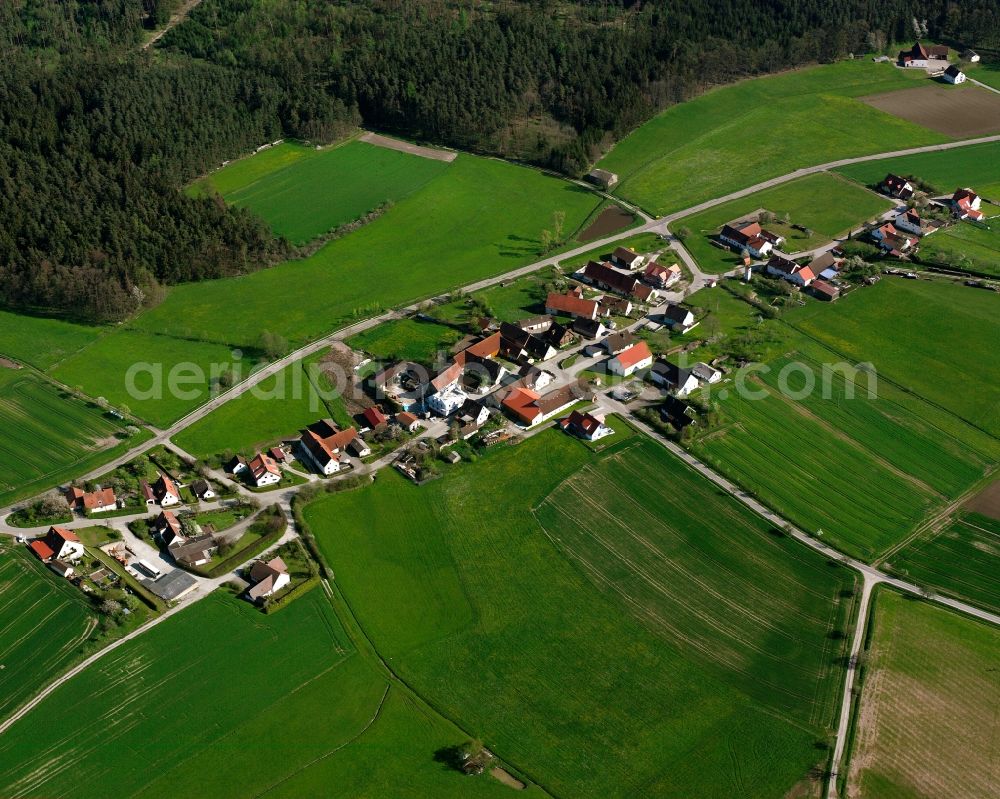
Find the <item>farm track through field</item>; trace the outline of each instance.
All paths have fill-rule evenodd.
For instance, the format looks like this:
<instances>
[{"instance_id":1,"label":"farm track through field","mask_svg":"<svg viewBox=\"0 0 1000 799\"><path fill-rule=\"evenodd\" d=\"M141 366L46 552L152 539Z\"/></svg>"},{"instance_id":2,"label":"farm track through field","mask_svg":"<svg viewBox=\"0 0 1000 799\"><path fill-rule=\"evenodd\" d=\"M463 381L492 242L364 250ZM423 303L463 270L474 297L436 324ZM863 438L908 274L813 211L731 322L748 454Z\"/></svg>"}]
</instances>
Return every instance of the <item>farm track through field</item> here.
<instances>
[{"instance_id":1,"label":"farm track through field","mask_svg":"<svg viewBox=\"0 0 1000 799\"><path fill-rule=\"evenodd\" d=\"M932 538L943 529L950 518L967 502L993 480L996 469L987 476L954 500L938 510L901 542L882 553L872 561L872 566L880 566L892 557L919 540Z\"/></svg>"}]
</instances>

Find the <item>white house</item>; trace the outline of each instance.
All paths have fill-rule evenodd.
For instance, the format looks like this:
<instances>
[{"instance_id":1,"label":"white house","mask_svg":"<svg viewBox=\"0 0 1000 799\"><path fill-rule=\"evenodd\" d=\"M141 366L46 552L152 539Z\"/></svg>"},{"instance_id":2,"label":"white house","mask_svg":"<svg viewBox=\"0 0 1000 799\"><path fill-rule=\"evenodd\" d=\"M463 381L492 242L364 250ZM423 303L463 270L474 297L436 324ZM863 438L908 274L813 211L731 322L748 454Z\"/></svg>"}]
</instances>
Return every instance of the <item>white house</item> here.
<instances>
[{"instance_id":1,"label":"white house","mask_svg":"<svg viewBox=\"0 0 1000 799\"><path fill-rule=\"evenodd\" d=\"M262 487L275 484L280 482L282 475L280 469L275 461L269 456L263 453L258 453L248 464L251 477L257 487Z\"/></svg>"},{"instance_id":2,"label":"white house","mask_svg":"<svg viewBox=\"0 0 1000 799\"><path fill-rule=\"evenodd\" d=\"M699 382L691 369L684 369L664 360L658 360L651 368L649 375L652 382L673 392L675 396L682 398L698 388Z\"/></svg>"},{"instance_id":3,"label":"white house","mask_svg":"<svg viewBox=\"0 0 1000 799\"><path fill-rule=\"evenodd\" d=\"M767 273L803 287L807 286L815 280L815 275L810 267L801 265L775 254L768 262L766 268Z\"/></svg>"},{"instance_id":4,"label":"white house","mask_svg":"<svg viewBox=\"0 0 1000 799\"><path fill-rule=\"evenodd\" d=\"M251 568L249 576L254 585L247 592L250 599L254 601L258 601L271 596L280 591L290 583L290 578L287 567L280 557L276 557L269 561L256 561Z\"/></svg>"},{"instance_id":5,"label":"white house","mask_svg":"<svg viewBox=\"0 0 1000 799\"><path fill-rule=\"evenodd\" d=\"M680 268L677 264L673 264L667 267L655 262L651 262L646 268L644 272L644 280L657 288L665 289L671 286L681 279L681 272Z\"/></svg>"},{"instance_id":6,"label":"white house","mask_svg":"<svg viewBox=\"0 0 1000 799\"><path fill-rule=\"evenodd\" d=\"M415 415L409 412L404 411L396 414L395 420L399 426L407 432L410 433L416 432L420 426L419 418Z\"/></svg>"},{"instance_id":7,"label":"white house","mask_svg":"<svg viewBox=\"0 0 1000 799\"><path fill-rule=\"evenodd\" d=\"M614 433L613 429L606 425L603 418L589 413L582 413L574 410L569 416L559 422L560 426L565 430L587 440L594 441L598 440Z\"/></svg>"},{"instance_id":8,"label":"white house","mask_svg":"<svg viewBox=\"0 0 1000 799\"><path fill-rule=\"evenodd\" d=\"M161 507L169 507L180 503L181 501L179 490L176 485L168 476L161 474L158 479L153 488L154 493Z\"/></svg>"},{"instance_id":9,"label":"white house","mask_svg":"<svg viewBox=\"0 0 1000 799\"><path fill-rule=\"evenodd\" d=\"M67 500L69 505L74 508L93 513L101 513L116 510L118 506L115 491L111 488L99 488L92 492L85 492L75 487L70 487L67 492Z\"/></svg>"},{"instance_id":10,"label":"white house","mask_svg":"<svg viewBox=\"0 0 1000 799\"><path fill-rule=\"evenodd\" d=\"M904 178L889 172L880 185L883 192L895 198L906 200L912 196L915 190L914 185Z\"/></svg>"},{"instance_id":11,"label":"white house","mask_svg":"<svg viewBox=\"0 0 1000 799\"><path fill-rule=\"evenodd\" d=\"M759 223L754 221L750 221L731 225L727 224L723 226L719 234L719 239L739 251L746 250L754 257L759 258L767 256L775 246L780 246L784 238L763 229Z\"/></svg>"},{"instance_id":12,"label":"white house","mask_svg":"<svg viewBox=\"0 0 1000 799\"><path fill-rule=\"evenodd\" d=\"M674 304L669 306L664 316L664 323L671 328L685 334L698 324L694 315L691 311L680 305Z\"/></svg>"},{"instance_id":13,"label":"white house","mask_svg":"<svg viewBox=\"0 0 1000 799\"><path fill-rule=\"evenodd\" d=\"M361 437L355 437L348 445L348 450L358 458L363 458L371 455L372 451L366 442Z\"/></svg>"},{"instance_id":14,"label":"white house","mask_svg":"<svg viewBox=\"0 0 1000 799\"><path fill-rule=\"evenodd\" d=\"M720 382L723 375L721 371L703 362L698 362L693 365L691 372L698 380L710 384L714 384Z\"/></svg>"},{"instance_id":15,"label":"white house","mask_svg":"<svg viewBox=\"0 0 1000 799\"><path fill-rule=\"evenodd\" d=\"M452 385L436 393L429 397L426 401L427 407L435 413L441 416L446 417L450 415L464 404L468 397L463 390L456 385Z\"/></svg>"},{"instance_id":16,"label":"white house","mask_svg":"<svg viewBox=\"0 0 1000 799\"><path fill-rule=\"evenodd\" d=\"M902 230L920 236L926 235L935 229L927 225L916 209L908 209L898 214L894 221L895 226L898 230Z\"/></svg>"},{"instance_id":17,"label":"white house","mask_svg":"<svg viewBox=\"0 0 1000 799\"><path fill-rule=\"evenodd\" d=\"M954 65L951 65L944 71L943 76L944 80L955 85L965 82L967 78L964 72L963 72Z\"/></svg>"},{"instance_id":18,"label":"white house","mask_svg":"<svg viewBox=\"0 0 1000 799\"><path fill-rule=\"evenodd\" d=\"M51 526L45 538L45 542L52 551L53 559L72 562L77 560L84 556L84 546L73 532L63 527L57 526Z\"/></svg>"},{"instance_id":19,"label":"white house","mask_svg":"<svg viewBox=\"0 0 1000 799\"><path fill-rule=\"evenodd\" d=\"M208 481L204 479L199 479L191 482L191 489L195 496L202 500L210 500L215 498L216 494Z\"/></svg>"},{"instance_id":20,"label":"white house","mask_svg":"<svg viewBox=\"0 0 1000 799\"><path fill-rule=\"evenodd\" d=\"M951 203L954 215L960 219L971 219L977 221L981 221L984 215L981 209L981 199L977 193L968 187L962 188L956 190L951 199Z\"/></svg>"},{"instance_id":21,"label":"white house","mask_svg":"<svg viewBox=\"0 0 1000 799\"><path fill-rule=\"evenodd\" d=\"M607 363L609 373L625 377L629 376L635 372L650 366L654 358L645 341L640 341L612 358Z\"/></svg>"},{"instance_id":22,"label":"white house","mask_svg":"<svg viewBox=\"0 0 1000 799\"><path fill-rule=\"evenodd\" d=\"M358 436L354 426L341 431L331 419L325 419L311 425L303 431L299 441L301 450L307 460L322 474L328 476L339 471L347 459L344 450Z\"/></svg>"},{"instance_id":23,"label":"white house","mask_svg":"<svg viewBox=\"0 0 1000 799\"><path fill-rule=\"evenodd\" d=\"M622 247L617 247L612 254L612 262L616 265L628 270L633 271L640 268L645 261L645 257L628 248Z\"/></svg>"}]
</instances>

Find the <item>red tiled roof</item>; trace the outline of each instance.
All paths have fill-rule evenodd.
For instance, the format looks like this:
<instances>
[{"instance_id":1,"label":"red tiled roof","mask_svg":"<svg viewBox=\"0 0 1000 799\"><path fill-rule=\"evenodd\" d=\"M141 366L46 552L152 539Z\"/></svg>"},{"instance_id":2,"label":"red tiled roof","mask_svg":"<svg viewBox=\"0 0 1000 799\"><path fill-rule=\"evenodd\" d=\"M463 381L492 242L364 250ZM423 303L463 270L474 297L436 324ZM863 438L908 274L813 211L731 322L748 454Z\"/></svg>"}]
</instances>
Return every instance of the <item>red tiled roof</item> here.
<instances>
[{"instance_id":1,"label":"red tiled roof","mask_svg":"<svg viewBox=\"0 0 1000 799\"><path fill-rule=\"evenodd\" d=\"M378 407L374 406L365 409L363 415L365 419L373 428L386 423L387 418Z\"/></svg>"},{"instance_id":2,"label":"red tiled roof","mask_svg":"<svg viewBox=\"0 0 1000 799\"><path fill-rule=\"evenodd\" d=\"M179 521L174 513L168 510L163 510L157 520L157 522L163 521L168 528L172 529L175 533L179 533L181 528Z\"/></svg>"},{"instance_id":3,"label":"red tiled roof","mask_svg":"<svg viewBox=\"0 0 1000 799\"><path fill-rule=\"evenodd\" d=\"M409 412L404 411L396 415L396 419L401 424L408 427L419 420L417 416Z\"/></svg>"},{"instance_id":4,"label":"red tiled roof","mask_svg":"<svg viewBox=\"0 0 1000 799\"><path fill-rule=\"evenodd\" d=\"M103 507L116 504L116 498L115 493L111 487L83 494L82 499L84 509L91 510L97 507Z\"/></svg>"},{"instance_id":5,"label":"red tiled roof","mask_svg":"<svg viewBox=\"0 0 1000 799\"><path fill-rule=\"evenodd\" d=\"M809 266L805 266L796 274L805 281L815 280L815 275Z\"/></svg>"},{"instance_id":6,"label":"red tiled roof","mask_svg":"<svg viewBox=\"0 0 1000 799\"><path fill-rule=\"evenodd\" d=\"M441 391L457 381L462 376L463 370L463 364L457 360L430 381L433 388L437 391Z\"/></svg>"},{"instance_id":7,"label":"red tiled roof","mask_svg":"<svg viewBox=\"0 0 1000 799\"><path fill-rule=\"evenodd\" d=\"M59 526L51 526L47 536L54 536L66 542L78 542L79 540L75 533L66 528Z\"/></svg>"},{"instance_id":8,"label":"red tiled roof","mask_svg":"<svg viewBox=\"0 0 1000 799\"><path fill-rule=\"evenodd\" d=\"M501 334L497 332L466 348L465 352L470 354L478 358L484 358L495 357L499 352L501 341Z\"/></svg>"},{"instance_id":9,"label":"red tiled roof","mask_svg":"<svg viewBox=\"0 0 1000 799\"><path fill-rule=\"evenodd\" d=\"M173 481L166 474L161 474L157 483L159 490L165 495L170 494L180 499L179 491Z\"/></svg>"},{"instance_id":10,"label":"red tiled roof","mask_svg":"<svg viewBox=\"0 0 1000 799\"><path fill-rule=\"evenodd\" d=\"M651 351L645 341L641 341L626 349L619 353L616 358L623 368L632 366L648 358L652 357Z\"/></svg>"},{"instance_id":11,"label":"red tiled roof","mask_svg":"<svg viewBox=\"0 0 1000 799\"><path fill-rule=\"evenodd\" d=\"M603 423L601 419L589 413L582 413L578 411L574 411L561 423L563 426L574 427L591 436Z\"/></svg>"},{"instance_id":12,"label":"red tiled roof","mask_svg":"<svg viewBox=\"0 0 1000 799\"><path fill-rule=\"evenodd\" d=\"M259 479L263 476L268 473L280 476L281 472L274 460L267 455L259 452L248 464L254 479Z\"/></svg>"},{"instance_id":13,"label":"red tiled roof","mask_svg":"<svg viewBox=\"0 0 1000 799\"><path fill-rule=\"evenodd\" d=\"M571 315L592 319L596 317L598 310L598 302L591 300L585 300L573 293L564 294L550 293L546 300L546 308Z\"/></svg>"},{"instance_id":14,"label":"red tiled roof","mask_svg":"<svg viewBox=\"0 0 1000 799\"><path fill-rule=\"evenodd\" d=\"M535 403L540 398L539 394L529 389L519 387L512 390L502 402L503 406L524 421L529 422L538 416L541 412Z\"/></svg>"},{"instance_id":15,"label":"red tiled roof","mask_svg":"<svg viewBox=\"0 0 1000 799\"><path fill-rule=\"evenodd\" d=\"M669 275L680 271L679 267L675 263L669 267L666 267L656 262L650 262L647 266L644 272L645 275L651 277L657 277Z\"/></svg>"},{"instance_id":16,"label":"red tiled roof","mask_svg":"<svg viewBox=\"0 0 1000 799\"><path fill-rule=\"evenodd\" d=\"M832 298L839 296L839 289L827 282L821 279L817 279L812 283L811 290L821 293Z\"/></svg>"},{"instance_id":17,"label":"red tiled roof","mask_svg":"<svg viewBox=\"0 0 1000 799\"><path fill-rule=\"evenodd\" d=\"M42 539L36 539L28 545L35 555L44 561L53 557L55 553Z\"/></svg>"}]
</instances>

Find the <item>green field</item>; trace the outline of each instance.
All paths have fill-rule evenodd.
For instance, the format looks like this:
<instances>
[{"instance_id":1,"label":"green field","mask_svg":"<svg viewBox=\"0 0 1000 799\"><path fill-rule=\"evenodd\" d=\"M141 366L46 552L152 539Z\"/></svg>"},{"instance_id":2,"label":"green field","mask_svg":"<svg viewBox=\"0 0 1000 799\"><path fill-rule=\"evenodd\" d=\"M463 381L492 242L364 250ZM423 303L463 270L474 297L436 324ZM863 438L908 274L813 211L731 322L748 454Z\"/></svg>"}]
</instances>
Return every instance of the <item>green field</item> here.
<instances>
[{"instance_id":1,"label":"green field","mask_svg":"<svg viewBox=\"0 0 1000 799\"><path fill-rule=\"evenodd\" d=\"M809 236L781 222L764 224L765 229L786 237L787 241L779 249L788 254L814 249L892 208L892 203L829 173L819 173L719 206L673 223L671 230L676 231L683 226L689 228L692 235L683 243L704 271L719 273L731 270L743 264L738 254L714 245L715 236L724 223L752 217L752 212L762 208L773 213L780 219L787 213L791 223L812 230Z\"/></svg>"},{"instance_id":2,"label":"green field","mask_svg":"<svg viewBox=\"0 0 1000 799\"><path fill-rule=\"evenodd\" d=\"M920 258L922 262L935 263L973 270L985 274L1000 277L1000 217L986 221L992 228L988 229L966 222L960 222L922 239L920 245Z\"/></svg>"},{"instance_id":3,"label":"green field","mask_svg":"<svg viewBox=\"0 0 1000 799\"><path fill-rule=\"evenodd\" d=\"M942 135L876 110L854 98L915 86L924 76L857 59L728 85L671 107L620 141L598 165L622 177L614 193L636 202L651 213L664 214L805 167L844 158L946 141Z\"/></svg>"},{"instance_id":4,"label":"green field","mask_svg":"<svg viewBox=\"0 0 1000 799\"><path fill-rule=\"evenodd\" d=\"M831 306L816 302L789 312L784 317L790 324L852 362L870 361L878 371L880 381L892 382L994 435L1000 434L1000 364L996 348L988 345L1000 339L1000 296L994 293L941 282L884 280L876 286L849 294Z\"/></svg>"},{"instance_id":5,"label":"green field","mask_svg":"<svg viewBox=\"0 0 1000 799\"><path fill-rule=\"evenodd\" d=\"M149 797L315 796L348 797L504 796L510 791L488 777L469 779L434 762L434 751L463 742L462 734L416 704L398 684L393 686L354 650L322 591L316 589L276 614L264 616L249 604L224 594L212 595L110 654L57 690L0 739L0 794L12 796Z\"/></svg>"},{"instance_id":6,"label":"green field","mask_svg":"<svg viewBox=\"0 0 1000 799\"><path fill-rule=\"evenodd\" d=\"M78 590L41 565L24 547L18 546L16 550L0 551L0 665L0 719L4 719L60 673L78 656L83 644L93 631L96 621L83 596Z\"/></svg>"},{"instance_id":7,"label":"green field","mask_svg":"<svg viewBox=\"0 0 1000 799\"><path fill-rule=\"evenodd\" d=\"M210 176L212 185L228 187L223 196L228 203L248 208L265 220L275 233L299 244L356 219L386 202L399 202L448 169L448 163L379 147L358 140L319 151L301 145L286 143L245 160L255 162L266 154L268 167L252 170L241 161L231 164ZM237 173L232 179L226 175L231 170ZM298 155L305 148L309 156Z\"/></svg>"},{"instance_id":8,"label":"green field","mask_svg":"<svg viewBox=\"0 0 1000 799\"><path fill-rule=\"evenodd\" d=\"M875 604L858 721L847 780L847 795L885 799L990 799L997 795L996 725L1000 712L1000 684L995 673L1000 653L1000 629L889 591L879 591Z\"/></svg>"},{"instance_id":9,"label":"green field","mask_svg":"<svg viewBox=\"0 0 1000 799\"><path fill-rule=\"evenodd\" d=\"M973 64L963 64L962 69L972 78L995 88L1000 89L1000 62L996 61L989 61L987 62L981 62L977 65Z\"/></svg>"},{"instance_id":10,"label":"green field","mask_svg":"<svg viewBox=\"0 0 1000 799\"><path fill-rule=\"evenodd\" d=\"M957 187L970 186L983 196L992 198L1000 195L1000 141L955 149L859 163L837 169L840 174L866 185L877 185L890 172L905 176L914 176L929 184L943 194L951 194Z\"/></svg>"},{"instance_id":11,"label":"green field","mask_svg":"<svg viewBox=\"0 0 1000 799\"><path fill-rule=\"evenodd\" d=\"M488 746L558 796L781 796L804 781L811 766L824 764L821 742L827 738L842 674L838 664L853 591L851 573L795 544L704 482L652 441L634 435L597 456L571 437L552 431L487 456L419 489L391 472L364 489L327 496L306 507L306 516L349 604L380 653L435 705L481 736Z\"/></svg>"},{"instance_id":12,"label":"green field","mask_svg":"<svg viewBox=\"0 0 1000 799\"><path fill-rule=\"evenodd\" d=\"M539 232L551 224L553 211L566 212L565 230L570 237L601 199L576 185L497 160L460 155L440 177L399 203L374 222L349 235L333 241L305 260L290 262L243 277L175 286L162 304L142 314L126 328L110 333L59 366L54 373L60 380L129 407L135 414L164 427L207 400L209 365L231 363L230 347L240 347L251 359L263 329L285 337L294 345L313 340L350 320L516 268L539 258ZM159 399L138 400L125 392L125 371L136 361L163 363L165 374L179 362L190 362L204 369L204 379L184 385L192 391L191 399L166 393Z\"/></svg>"},{"instance_id":13,"label":"green field","mask_svg":"<svg viewBox=\"0 0 1000 799\"><path fill-rule=\"evenodd\" d=\"M0 483L0 504L5 504L16 498L40 492L73 475L98 466L148 437L148 432L143 430L130 437L124 430L124 425L97 408L59 389L32 371L0 369L0 460L4 465Z\"/></svg>"},{"instance_id":14,"label":"green field","mask_svg":"<svg viewBox=\"0 0 1000 799\"><path fill-rule=\"evenodd\" d=\"M202 178L189 187L189 193L196 195L215 192L224 196L245 188L258 181L302 161L310 160L319 156L321 152L310 146L290 141L234 161Z\"/></svg>"},{"instance_id":15,"label":"green field","mask_svg":"<svg viewBox=\"0 0 1000 799\"><path fill-rule=\"evenodd\" d=\"M781 324L776 345L785 353L737 376L737 381L716 388L711 396L722 415L719 424L689 443L692 450L790 520L853 555L869 560L894 546L919 527L928 513L961 496L1000 462L1000 440L942 408L890 383L849 368L837 354ZM692 357L714 354L698 351Z\"/></svg>"},{"instance_id":16,"label":"green field","mask_svg":"<svg viewBox=\"0 0 1000 799\"><path fill-rule=\"evenodd\" d=\"M103 337L56 367L51 374L60 381L95 396L103 396L118 408L125 407L144 420L164 428L208 400L211 392L213 368L219 374L240 369L245 376L252 366L251 355L237 362L230 347L185 336L183 329L175 336L124 328ZM130 370L139 367L132 384L138 392L131 391L128 377ZM174 384L180 390L170 391L171 373L175 376Z\"/></svg>"},{"instance_id":17,"label":"green field","mask_svg":"<svg viewBox=\"0 0 1000 799\"><path fill-rule=\"evenodd\" d=\"M82 325L55 318L17 314L0 310L0 356L6 356L31 365L39 369L47 369L94 342L103 333L101 328Z\"/></svg>"},{"instance_id":18,"label":"green field","mask_svg":"<svg viewBox=\"0 0 1000 799\"><path fill-rule=\"evenodd\" d=\"M203 459L217 456L226 451L252 453L266 445L272 445L282 438L295 437L302 428L322 418L332 418L340 424L351 424L343 401L332 394L324 375L316 374L314 367L327 351L324 350L306 359L293 363L236 398L225 403L200 420L181 431L173 439L177 445L195 457Z\"/></svg>"},{"instance_id":19,"label":"green field","mask_svg":"<svg viewBox=\"0 0 1000 799\"><path fill-rule=\"evenodd\" d=\"M958 597L995 612L1000 612L1000 582L997 578L997 564L1000 559L1000 522L977 513L960 513L942 528L920 538L889 558L883 567L917 584Z\"/></svg>"},{"instance_id":20,"label":"green field","mask_svg":"<svg viewBox=\"0 0 1000 799\"><path fill-rule=\"evenodd\" d=\"M435 363L438 355L442 351L447 352L449 346L459 340L462 336L461 332L454 327L413 318L390 320L347 339L345 343L353 349L366 353L376 360L390 361L407 360L429 364Z\"/></svg>"},{"instance_id":21,"label":"green field","mask_svg":"<svg viewBox=\"0 0 1000 799\"><path fill-rule=\"evenodd\" d=\"M484 277L514 269L539 258L539 235L557 209L566 212L565 229L572 232L600 199L575 185L499 161L460 155L441 177L395 206L381 218L350 235L334 241L304 261L291 262L241 278L176 286L164 303L137 319L136 328L244 346L255 343L263 326L295 343L303 343L336 328L340 323L397 304L436 294Z\"/></svg>"}]
</instances>

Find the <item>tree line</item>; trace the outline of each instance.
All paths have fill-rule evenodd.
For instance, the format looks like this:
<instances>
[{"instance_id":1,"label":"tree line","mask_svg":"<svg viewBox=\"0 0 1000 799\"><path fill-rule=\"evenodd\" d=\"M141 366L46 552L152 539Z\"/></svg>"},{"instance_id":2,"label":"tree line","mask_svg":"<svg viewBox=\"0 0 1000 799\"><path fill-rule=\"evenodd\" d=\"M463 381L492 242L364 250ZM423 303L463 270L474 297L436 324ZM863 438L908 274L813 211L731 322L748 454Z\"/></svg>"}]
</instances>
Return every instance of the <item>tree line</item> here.
<instances>
[{"instance_id":1,"label":"tree line","mask_svg":"<svg viewBox=\"0 0 1000 799\"><path fill-rule=\"evenodd\" d=\"M329 142L360 124L405 136L520 159L578 176L609 144L658 110L719 83L913 39L915 28L936 37L996 48L1000 34L995 1L809 0L762 6L749 0L577 0L499 0L489 3L446 0L205 0L150 53L138 49L145 35L167 19L179 0L16 0L0 5L0 158L0 305L67 310L90 320L121 320L159 297L164 284L245 273L289 256L291 249L248 212L226 207L218 198L191 198L181 190L186 183L222 161L282 135Z\"/></svg>"}]
</instances>

